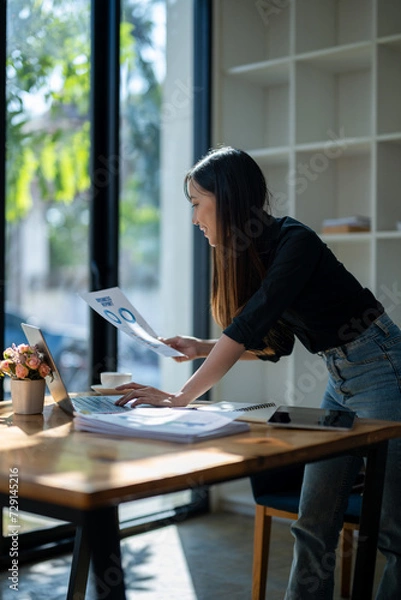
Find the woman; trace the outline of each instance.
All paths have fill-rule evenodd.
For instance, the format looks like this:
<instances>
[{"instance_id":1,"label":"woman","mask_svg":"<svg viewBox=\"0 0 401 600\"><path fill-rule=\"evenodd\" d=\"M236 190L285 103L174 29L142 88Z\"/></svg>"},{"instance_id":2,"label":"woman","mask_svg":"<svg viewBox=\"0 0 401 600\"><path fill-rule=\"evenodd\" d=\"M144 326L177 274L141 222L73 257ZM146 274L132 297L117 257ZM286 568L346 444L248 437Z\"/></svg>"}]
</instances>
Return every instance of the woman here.
<instances>
[{"instance_id":1,"label":"woman","mask_svg":"<svg viewBox=\"0 0 401 600\"><path fill-rule=\"evenodd\" d=\"M269 196L263 174L253 159L243 151L227 147L211 151L190 170L185 179L185 192L193 207L193 223L200 227L213 249L213 273L211 303L213 317L224 332L217 341L178 336L164 341L186 355L182 360L207 357L202 365L177 393L170 393L135 383L120 388L126 393L117 403L122 404L133 400L132 405L148 403L158 406L185 406L214 386L239 359L279 360L281 356L291 354L295 335L310 352L320 354L327 365L329 380L322 404L325 408L353 410L361 417L401 421L401 331L391 320L373 294L356 280L311 229L289 217L273 218L269 211ZM333 598L333 558L349 493L360 466L360 459L350 456L306 466L298 521L292 526L295 539L294 559L286 599ZM401 490L401 440L390 441L384 493L379 547L388 559L377 598L392 600L401 598L401 515L398 506Z\"/></svg>"}]
</instances>

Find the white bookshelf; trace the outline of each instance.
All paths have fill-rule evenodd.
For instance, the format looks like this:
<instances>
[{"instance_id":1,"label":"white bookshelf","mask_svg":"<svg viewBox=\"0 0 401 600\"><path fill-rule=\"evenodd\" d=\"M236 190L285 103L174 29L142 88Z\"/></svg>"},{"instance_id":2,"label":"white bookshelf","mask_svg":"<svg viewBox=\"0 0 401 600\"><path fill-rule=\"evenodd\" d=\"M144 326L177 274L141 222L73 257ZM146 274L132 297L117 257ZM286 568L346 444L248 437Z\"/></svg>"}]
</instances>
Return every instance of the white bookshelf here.
<instances>
[{"instance_id":1,"label":"white bookshelf","mask_svg":"<svg viewBox=\"0 0 401 600\"><path fill-rule=\"evenodd\" d=\"M401 220L401 0L294 0L270 2L266 0L214 0L213 81L213 145L230 144L248 151L261 166L273 195L273 210L276 215L290 214L320 232L323 219L361 215L371 217L371 232L327 235L321 236L348 269L377 294L392 317L401 325L401 268L401 233L396 224ZM280 402L319 405L326 378L320 374L319 358L308 353L297 343L293 355L276 365L258 365L264 374L252 381L258 381L253 400L263 399L267 395ZM216 397L235 397L247 372L241 367L228 375L215 391Z\"/></svg>"}]
</instances>

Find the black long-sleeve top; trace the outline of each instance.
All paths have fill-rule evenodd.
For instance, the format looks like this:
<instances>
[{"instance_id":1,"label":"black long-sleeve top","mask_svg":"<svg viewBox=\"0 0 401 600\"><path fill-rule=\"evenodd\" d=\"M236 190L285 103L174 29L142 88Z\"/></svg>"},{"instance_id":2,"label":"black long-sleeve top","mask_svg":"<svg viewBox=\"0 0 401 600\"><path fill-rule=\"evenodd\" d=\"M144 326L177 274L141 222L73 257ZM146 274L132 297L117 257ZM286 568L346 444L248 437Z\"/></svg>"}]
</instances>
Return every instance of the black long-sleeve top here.
<instances>
[{"instance_id":1,"label":"black long-sleeve top","mask_svg":"<svg viewBox=\"0 0 401 600\"><path fill-rule=\"evenodd\" d=\"M340 346L357 338L384 310L371 291L363 287L335 256L315 232L303 224L289 217L278 218L268 217L263 233L257 241L262 259L269 270L259 288L251 297L241 312L222 333L244 345L246 349L260 350L267 346L263 339L279 318L288 326L307 349L313 353Z\"/></svg>"}]
</instances>

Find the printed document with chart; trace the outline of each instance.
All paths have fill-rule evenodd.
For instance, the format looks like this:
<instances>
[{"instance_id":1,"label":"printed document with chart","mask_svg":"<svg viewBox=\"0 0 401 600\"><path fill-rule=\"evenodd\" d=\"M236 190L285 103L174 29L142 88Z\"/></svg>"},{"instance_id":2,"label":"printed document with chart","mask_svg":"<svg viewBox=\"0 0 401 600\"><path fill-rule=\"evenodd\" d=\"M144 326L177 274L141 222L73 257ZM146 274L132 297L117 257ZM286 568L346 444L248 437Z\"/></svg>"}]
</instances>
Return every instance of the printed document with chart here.
<instances>
[{"instance_id":1,"label":"printed document with chart","mask_svg":"<svg viewBox=\"0 0 401 600\"><path fill-rule=\"evenodd\" d=\"M111 288L90 292L80 294L81 298L93 309L109 322L132 338L139 344L161 355L168 357L172 357L183 356L183 354L160 341L156 333L118 287Z\"/></svg>"}]
</instances>

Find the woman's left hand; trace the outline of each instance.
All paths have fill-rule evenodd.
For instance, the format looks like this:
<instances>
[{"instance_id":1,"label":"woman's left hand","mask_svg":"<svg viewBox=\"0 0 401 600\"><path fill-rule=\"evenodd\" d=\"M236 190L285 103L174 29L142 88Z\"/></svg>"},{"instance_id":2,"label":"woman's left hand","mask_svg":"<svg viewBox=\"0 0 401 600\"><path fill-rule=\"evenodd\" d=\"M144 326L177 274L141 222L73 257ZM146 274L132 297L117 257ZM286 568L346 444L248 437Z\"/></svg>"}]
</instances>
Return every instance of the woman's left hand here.
<instances>
[{"instance_id":1,"label":"woman's left hand","mask_svg":"<svg viewBox=\"0 0 401 600\"><path fill-rule=\"evenodd\" d=\"M172 394L167 393L156 388L133 382L116 387L116 390L121 391L124 395L115 402L116 405L123 406L129 402L131 402L131 408L143 404L148 404L159 407L164 407L183 406L176 397Z\"/></svg>"}]
</instances>

